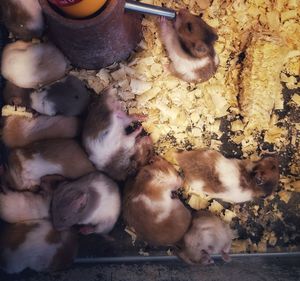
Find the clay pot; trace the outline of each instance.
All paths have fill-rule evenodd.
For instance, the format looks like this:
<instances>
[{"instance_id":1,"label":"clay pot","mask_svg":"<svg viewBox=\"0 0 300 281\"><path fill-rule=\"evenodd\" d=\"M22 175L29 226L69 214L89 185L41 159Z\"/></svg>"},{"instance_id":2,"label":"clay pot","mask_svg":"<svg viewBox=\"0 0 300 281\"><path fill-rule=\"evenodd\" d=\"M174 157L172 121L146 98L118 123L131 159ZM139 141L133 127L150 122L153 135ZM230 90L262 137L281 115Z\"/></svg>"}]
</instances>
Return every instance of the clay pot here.
<instances>
[{"instance_id":1,"label":"clay pot","mask_svg":"<svg viewBox=\"0 0 300 281\"><path fill-rule=\"evenodd\" d=\"M103 10L95 16L87 19L72 19L65 17L58 12L51 6L47 0L39 0L48 25L48 34L50 38L60 49L71 62L72 66L89 69L97 69L108 66L113 63L127 58L141 39L141 16L136 14L126 13L124 11L125 0L108 0Z\"/></svg>"}]
</instances>

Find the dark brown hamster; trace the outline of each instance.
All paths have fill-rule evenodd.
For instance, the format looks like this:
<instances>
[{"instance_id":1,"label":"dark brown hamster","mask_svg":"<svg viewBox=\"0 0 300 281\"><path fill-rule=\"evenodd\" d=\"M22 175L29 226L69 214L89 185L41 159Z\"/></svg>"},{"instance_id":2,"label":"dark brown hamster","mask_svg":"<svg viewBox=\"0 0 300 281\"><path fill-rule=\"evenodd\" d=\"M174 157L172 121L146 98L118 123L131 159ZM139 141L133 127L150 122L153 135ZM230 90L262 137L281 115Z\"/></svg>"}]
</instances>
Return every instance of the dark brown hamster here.
<instances>
[{"instance_id":1,"label":"dark brown hamster","mask_svg":"<svg viewBox=\"0 0 300 281\"><path fill-rule=\"evenodd\" d=\"M133 228L136 233L138 238L148 242L154 245L172 245L180 240L190 225L191 219L191 215L189 211L178 198L173 198L172 193L182 187L182 180L171 164L159 157L153 157L152 163L141 168L136 177L133 177L127 180L124 192L123 207L123 216L125 221L128 226Z\"/></svg>"},{"instance_id":2,"label":"dark brown hamster","mask_svg":"<svg viewBox=\"0 0 300 281\"><path fill-rule=\"evenodd\" d=\"M219 59L214 49L214 44L218 37L214 29L207 24L201 17L190 14L188 10L180 10L174 23L163 18L160 19L160 27L161 39L166 49L171 61L171 72L180 78L188 82L204 82L213 76L217 69L219 63Z\"/></svg>"},{"instance_id":3,"label":"dark brown hamster","mask_svg":"<svg viewBox=\"0 0 300 281\"><path fill-rule=\"evenodd\" d=\"M49 139L30 144L22 148L18 148L11 151L8 161L9 166L6 175L5 173L7 184L12 188L18 190L35 190L40 186L42 178L47 175L60 175L65 177L68 179L75 179L92 172L95 170L92 164L88 159L86 154L77 142L72 139Z\"/></svg>"},{"instance_id":4,"label":"dark brown hamster","mask_svg":"<svg viewBox=\"0 0 300 281\"><path fill-rule=\"evenodd\" d=\"M20 147L27 145L33 142L46 139L63 138L72 138L78 135L80 126L80 121L77 117L56 116L52 117L46 116L38 116L34 118L29 118L20 116L16 116L12 115L5 118L4 123L2 134L3 140L6 146L11 148Z\"/></svg>"},{"instance_id":5,"label":"dark brown hamster","mask_svg":"<svg viewBox=\"0 0 300 281\"><path fill-rule=\"evenodd\" d=\"M30 97L31 101L31 108L42 114L53 116L53 115L76 116L81 114L86 108L89 102L89 93L84 83L75 76L70 75L65 78L50 85L38 91L31 93Z\"/></svg>"},{"instance_id":6,"label":"dark brown hamster","mask_svg":"<svg viewBox=\"0 0 300 281\"><path fill-rule=\"evenodd\" d=\"M5 103L5 104L17 106L30 107L30 94L32 90L33 89L29 89L21 88L8 81L7 80L3 91L3 99Z\"/></svg>"},{"instance_id":7,"label":"dark brown hamster","mask_svg":"<svg viewBox=\"0 0 300 281\"><path fill-rule=\"evenodd\" d=\"M44 22L41 8L38 0L1 0L1 4L0 6L1 12L1 16L5 25L9 31L13 33L16 38L24 40L30 40L33 38L39 37L42 35L44 28Z\"/></svg>"},{"instance_id":8,"label":"dark brown hamster","mask_svg":"<svg viewBox=\"0 0 300 281\"><path fill-rule=\"evenodd\" d=\"M229 253L233 236L232 232L229 226L219 218L208 211L201 210L194 213L191 226L182 239L177 245L178 248L177 255L189 264L201 264L205 265L215 263L210 256L212 254L221 254L224 261L230 261Z\"/></svg>"},{"instance_id":9,"label":"dark brown hamster","mask_svg":"<svg viewBox=\"0 0 300 281\"><path fill-rule=\"evenodd\" d=\"M100 172L94 172L74 181L60 184L54 192L51 211L53 220L54 227L58 230L64 230L76 224L81 224L80 231L83 234L97 233L106 234L112 230L119 216L121 207L121 202L119 190L117 184L112 180Z\"/></svg>"},{"instance_id":10,"label":"dark brown hamster","mask_svg":"<svg viewBox=\"0 0 300 281\"><path fill-rule=\"evenodd\" d=\"M88 115L85 121L83 131L83 143L91 161L97 169L106 173L115 180L125 180L128 175L135 169L136 162L133 159L137 149L137 142L142 138L139 134L143 131L141 126L136 129L127 135L126 129L131 123L139 120L143 120L144 116L135 115L131 116L122 110L121 105L115 94L113 89L107 89L100 94L91 104L88 111Z\"/></svg>"},{"instance_id":11,"label":"dark brown hamster","mask_svg":"<svg viewBox=\"0 0 300 281\"><path fill-rule=\"evenodd\" d=\"M8 273L18 273L28 268L37 271L55 271L68 268L72 263L77 253L78 246L77 235L71 230L59 232L54 229L48 220L33 220L35 221L6 225L0 235L0 268L1 268Z\"/></svg>"},{"instance_id":12,"label":"dark brown hamster","mask_svg":"<svg viewBox=\"0 0 300 281\"><path fill-rule=\"evenodd\" d=\"M183 168L185 184L196 191L210 195L212 197L221 199L225 201L237 203L253 200L254 198L265 197L269 195L277 188L279 180L279 167L278 158L272 155L266 156L258 161L243 160L235 159L227 159L220 153L216 151L202 149L204 150L188 151L178 153L176 157L180 167Z\"/></svg>"}]
</instances>

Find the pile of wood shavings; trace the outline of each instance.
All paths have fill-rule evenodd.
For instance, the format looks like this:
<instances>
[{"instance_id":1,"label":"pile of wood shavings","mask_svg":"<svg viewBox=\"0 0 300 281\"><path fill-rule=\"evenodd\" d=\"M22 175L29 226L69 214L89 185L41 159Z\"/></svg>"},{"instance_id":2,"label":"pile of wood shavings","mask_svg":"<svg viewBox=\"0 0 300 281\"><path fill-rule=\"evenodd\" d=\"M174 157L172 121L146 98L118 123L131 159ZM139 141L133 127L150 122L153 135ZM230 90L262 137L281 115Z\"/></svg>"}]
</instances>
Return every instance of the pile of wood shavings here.
<instances>
[{"instance_id":1,"label":"pile of wood shavings","mask_svg":"<svg viewBox=\"0 0 300 281\"><path fill-rule=\"evenodd\" d=\"M277 250L287 249L294 250L300 243L299 231L300 219L299 215L300 169L300 151L299 147L300 125L300 78L300 7L297 0L277 0L220 1L189 0L175 1L148 0L143 2L176 9L187 8L194 14L203 13L203 18L218 31L219 38L215 47L220 59L220 65L215 76L205 83L195 84L184 82L171 75L166 66L169 60L159 38L156 17L145 17L142 22L144 39L140 43L136 53L128 60L97 71L73 70L72 74L87 82L88 86L98 94L107 86L113 84L129 113L143 113L148 115L148 120L142 124L151 135L157 152L174 164L173 151L180 149L209 148L219 150L226 156L256 159L262 151L276 151L280 156L282 172L280 182L280 191L266 200L236 205L220 203L195 192L186 187L187 202L195 209L207 208L232 224L233 228L237 229L237 239L232 247L234 252Z\"/></svg>"}]
</instances>

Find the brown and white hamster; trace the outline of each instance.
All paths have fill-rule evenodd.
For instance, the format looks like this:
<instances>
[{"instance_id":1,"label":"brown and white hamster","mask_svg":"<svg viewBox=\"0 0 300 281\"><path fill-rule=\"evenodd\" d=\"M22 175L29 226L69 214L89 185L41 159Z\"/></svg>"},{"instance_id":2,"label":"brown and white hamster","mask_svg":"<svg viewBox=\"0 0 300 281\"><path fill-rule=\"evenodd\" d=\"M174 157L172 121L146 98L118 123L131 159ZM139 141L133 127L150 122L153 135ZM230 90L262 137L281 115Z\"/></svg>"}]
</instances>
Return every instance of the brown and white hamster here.
<instances>
[{"instance_id":1,"label":"brown and white hamster","mask_svg":"<svg viewBox=\"0 0 300 281\"><path fill-rule=\"evenodd\" d=\"M251 200L255 198L268 196L275 190L278 185L279 179L279 165L277 157L273 156L264 157L260 160L256 161L233 159L227 159L219 152L211 150L198 150L194 151L187 151L176 154L177 160L179 165L183 170L185 184L189 186L197 192L205 193L212 197L221 199L228 202L239 203Z\"/></svg>"},{"instance_id":2,"label":"brown and white hamster","mask_svg":"<svg viewBox=\"0 0 300 281\"><path fill-rule=\"evenodd\" d=\"M174 23L162 17L160 21L160 29L161 39L166 49L171 61L170 69L173 74L188 82L203 82L211 78L216 71L219 63L219 59L214 49L214 44L218 37L216 33L201 17L190 14L188 10L181 9L178 14Z\"/></svg>"},{"instance_id":3,"label":"brown and white hamster","mask_svg":"<svg viewBox=\"0 0 300 281\"><path fill-rule=\"evenodd\" d=\"M61 78L65 75L68 66L68 62L61 52L56 47L50 43L36 43L20 41L19 41L6 45L3 51L1 69L3 77L5 78L17 86L23 88L37 88L41 86L55 81Z\"/></svg>"},{"instance_id":4,"label":"brown and white hamster","mask_svg":"<svg viewBox=\"0 0 300 281\"><path fill-rule=\"evenodd\" d=\"M83 131L83 143L91 161L97 169L106 173L112 178L116 180L124 180L130 172L135 164L132 160L136 150L136 146L137 138L143 130L141 126L129 134L127 134L125 129L133 122L139 120L139 116L128 116L121 108L121 104L117 99L112 89L108 89L103 92L92 102L88 111L88 115L85 121Z\"/></svg>"},{"instance_id":5,"label":"brown and white hamster","mask_svg":"<svg viewBox=\"0 0 300 281\"><path fill-rule=\"evenodd\" d=\"M13 148L17 147L21 147L29 144L33 142L46 139L61 138L72 138L78 135L79 131L80 123L79 119L75 117L57 116L52 117L46 116L38 116L34 118L30 118L18 116L9 116L4 119L4 124L2 132L3 141L7 147Z\"/></svg>"},{"instance_id":6,"label":"brown and white hamster","mask_svg":"<svg viewBox=\"0 0 300 281\"><path fill-rule=\"evenodd\" d=\"M19 192L10 190L6 190L6 191L0 194L0 218L5 221L9 223L16 223L31 220L44 219L49 217L50 204L52 196L50 193L43 193L23 192Z\"/></svg>"},{"instance_id":7,"label":"brown and white hamster","mask_svg":"<svg viewBox=\"0 0 300 281\"><path fill-rule=\"evenodd\" d=\"M17 106L30 107L30 94L32 90L33 89L29 89L21 88L15 85L9 81L6 81L5 86L3 92L3 99L5 103L5 104Z\"/></svg>"},{"instance_id":8,"label":"brown and white hamster","mask_svg":"<svg viewBox=\"0 0 300 281\"><path fill-rule=\"evenodd\" d=\"M2 18L5 25L9 31L13 33L13 35L19 39L26 40L30 40L33 38L39 37L42 35L44 28L44 22L41 8L38 0L1 0L1 6L0 4L1 14Z\"/></svg>"},{"instance_id":9,"label":"brown and white hamster","mask_svg":"<svg viewBox=\"0 0 300 281\"><path fill-rule=\"evenodd\" d=\"M183 183L181 178L171 164L159 157L153 157L152 163L141 168L136 177L128 179L124 190L123 209L123 216L126 224L134 229L138 238L154 245L172 245L180 240L190 225L191 219L191 213L178 198L173 198L173 192L179 189Z\"/></svg>"},{"instance_id":10,"label":"brown and white hamster","mask_svg":"<svg viewBox=\"0 0 300 281\"><path fill-rule=\"evenodd\" d=\"M217 254L221 253L223 260L227 262L230 261L229 253L233 236L232 232L229 226L219 218L208 211L201 210L194 213L191 226L182 239L177 245L178 248L177 255L182 259L189 264L213 264L214 262L210 256L212 254Z\"/></svg>"},{"instance_id":11,"label":"brown and white hamster","mask_svg":"<svg viewBox=\"0 0 300 281\"><path fill-rule=\"evenodd\" d=\"M115 224L119 216L121 207L120 193L117 184L112 180L100 172L94 172L75 181L60 184L54 192L53 196L51 214L52 212L53 224L57 230L64 230L76 224L81 225L80 230L81 234L87 234L94 233L105 234L111 231Z\"/></svg>"},{"instance_id":12,"label":"brown and white hamster","mask_svg":"<svg viewBox=\"0 0 300 281\"><path fill-rule=\"evenodd\" d=\"M52 271L61 270L69 267L72 263L77 253L78 244L77 239L77 234L70 230L59 232L54 229L51 223L47 220L37 220L35 221L6 225L0 236L0 268L1 268L8 273L18 273L28 268L37 271Z\"/></svg>"},{"instance_id":13,"label":"brown and white hamster","mask_svg":"<svg viewBox=\"0 0 300 281\"><path fill-rule=\"evenodd\" d=\"M89 102L89 93L84 83L75 76L70 75L65 78L50 85L42 89L35 92L31 93L30 97L31 101L31 108L42 114L53 116L59 114L67 116L76 116L81 114L86 108Z\"/></svg>"},{"instance_id":14,"label":"brown and white hamster","mask_svg":"<svg viewBox=\"0 0 300 281\"><path fill-rule=\"evenodd\" d=\"M30 144L22 148L18 148L11 151L8 161L8 170L6 174L6 179L10 188L18 190L35 190L41 185L41 178L47 175L60 175L65 177L68 179L75 179L94 171L94 168L92 164L88 159L86 154L77 142L71 139L49 139Z\"/></svg>"}]
</instances>

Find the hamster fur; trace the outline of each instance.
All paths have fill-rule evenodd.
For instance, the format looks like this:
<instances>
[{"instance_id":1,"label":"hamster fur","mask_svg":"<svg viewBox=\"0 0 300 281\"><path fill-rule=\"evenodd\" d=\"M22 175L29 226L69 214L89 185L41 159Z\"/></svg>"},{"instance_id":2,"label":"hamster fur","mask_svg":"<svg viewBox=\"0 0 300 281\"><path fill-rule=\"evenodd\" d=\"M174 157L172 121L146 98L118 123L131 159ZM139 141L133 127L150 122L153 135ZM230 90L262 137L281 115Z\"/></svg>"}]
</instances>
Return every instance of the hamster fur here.
<instances>
[{"instance_id":1,"label":"hamster fur","mask_svg":"<svg viewBox=\"0 0 300 281\"><path fill-rule=\"evenodd\" d=\"M23 88L37 88L62 78L65 74L68 66L68 62L60 51L55 46L50 43L35 43L20 41L20 40L5 46L2 55L1 71L4 78L5 78L17 86Z\"/></svg>"},{"instance_id":2,"label":"hamster fur","mask_svg":"<svg viewBox=\"0 0 300 281\"><path fill-rule=\"evenodd\" d=\"M4 119L4 124L2 132L3 134L3 141L7 147L13 148L25 146L36 141L48 139L61 138L71 138L75 137L79 134L80 122L76 117L54 116L55 117L42 116L38 116L33 118L29 118L18 116L9 116Z\"/></svg>"},{"instance_id":3,"label":"hamster fur","mask_svg":"<svg viewBox=\"0 0 300 281\"><path fill-rule=\"evenodd\" d=\"M216 71L219 63L219 59L215 51L213 46L218 37L215 31L198 16L192 15L186 10L180 10L174 23L162 17L160 21L160 37L171 61L170 70L173 74L188 82L203 82L211 78Z\"/></svg>"},{"instance_id":4,"label":"hamster fur","mask_svg":"<svg viewBox=\"0 0 300 281\"><path fill-rule=\"evenodd\" d=\"M265 157L258 161L254 161L234 159L227 159L219 152L211 150L196 150L181 152L176 155L177 161L184 173L184 178L185 184L189 185L196 192L204 193L209 195L214 198L218 198L228 202L239 203L270 195L278 187L279 175L279 168L278 159L273 156Z\"/></svg>"},{"instance_id":5,"label":"hamster fur","mask_svg":"<svg viewBox=\"0 0 300 281\"><path fill-rule=\"evenodd\" d=\"M21 272L27 268L37 271L53 271L65 269L71 265L77 253L78 244L76 234L71 230L60 232L53 229L51 222L44 220L35 220L35 221L17 224L6 225L4 229L0 234L0 267L8 273L17 273Z\"/></svg>"},{"instance_id":6,"label":"hamster fur","mask_svg":"<svg viewBox=\"0 0 300 281\"><path fill-rule=\"evenodd\" d=\"M212 254L221 254L224 261L230 261L229 252L231 247L231 243L233 235L229 225L224 222L219 218L208 211L201 210L194 213L191 226L182 239L178 244L179 249L176 254L182 259L189 264L213 264L214 262L210 256Z\"/></svg>"},{"instance_id":7,"label":"hamster fur","mask_svg":"<svg viewBox=\"0 0 300 281\"><path fill-rule=\"evenodd\" d=\"M105 234L111 231L115 224L119 216L121 207L121 202L119 190L117 184L112 180L100 172L94 172L75 181L63 183L55 190L52 203L52 210L53 224L57 230L64 230L76 224L81 224L80 231L83 234L97 233Z\"/></svg>"},{"instance_id":8,"label":"hamster fur","mask_svg":"<svg viewBox=\"0 0 300 281\"><path fill-rule=\"evenodd\" d=\"M19 190L36 190L41 183L41 177L48 175L60 175L65 177L68 179L75 179L94 171L94 168L92 164L88 159L86 154L75 140L69 139L54 139L50 140L44 140L30 144L22 148L18 148L11 151L8 161L8 171L6 174L6 180L8 183L9 187Z\"/></svg>"},{"instance_id":9,"label":"hamster fur","mask_svg":"<svg viewBox=\"0 0 300 281\"><path fill-rule=\"evenodd\" d=\"M182 180L171 164L159 157L152 158L152 163L141 168L137 175L127 180L124 191L123 208L123 216L127 225L135 230L138 238L144 240L149 243L155 245L172 245L180 240L190 225L191 215L189 211L178 198L172 198L172 192L177 191L182 185Z\"/></svg>"}]
</instances>

